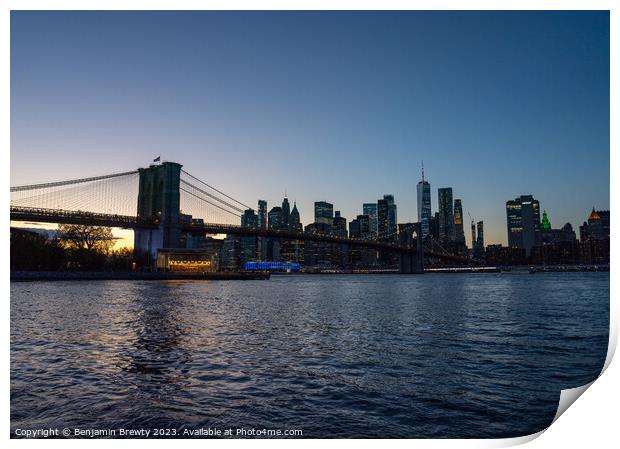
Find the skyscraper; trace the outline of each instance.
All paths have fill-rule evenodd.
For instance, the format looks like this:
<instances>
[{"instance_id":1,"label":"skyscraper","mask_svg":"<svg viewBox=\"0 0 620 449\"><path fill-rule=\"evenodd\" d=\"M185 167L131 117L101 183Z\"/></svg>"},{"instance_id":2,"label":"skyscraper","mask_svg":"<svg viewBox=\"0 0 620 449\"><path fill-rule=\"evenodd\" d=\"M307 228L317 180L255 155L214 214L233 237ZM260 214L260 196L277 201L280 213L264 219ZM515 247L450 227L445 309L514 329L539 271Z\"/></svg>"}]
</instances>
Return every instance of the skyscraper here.
<instances>
[{"instance_id":1,"label":"skyscraper","mask_svg":"<svg viewBox=\"0 0 620 449\"><path fill-rule=\"evenodd\" d=\"M541 243L540 222L540 211L539 202L530 195L521 195L521 196L506 203L508 242L508 246L514 248L524 248L528 257L532 248Z\"/></svg>"},{"instance_id":2,"label":"skyscraper","mask_svg":"<svg viewBox=\"0 0 620 449\"><path fill-rule=\"evenodd\" d=\"M269 211L268 216L268 229L283 229L282 211L282 207L276 206ZM278 239L270 238L267 241L267 260L276 261L280 261L280 242Z\"/></svg>"},{"instance_id":3,"label":"skyscraper","mask_svg":"<svg viewBox=\"0 0 620 449\"><path fill-rule=\"evenodd\" d=\"M347 223L345 218L341 216L340 211L336 211L335 216L333 220L333 234L343 237L347 237Z\"/></svg>"},{"instance_id":4,"label":"skyscraper","mask_svg":"<svg viewBox=\"0 0 620 449\"><path fill-rule=\"evenodd\" d=\"M418 220L421 224L421 232L424 239L430 232L430 222L432 214L431 209L431 196L430 183L427 182L424 177L424 169L422 165L422 180L417 185L417 202Z\"/></svg>"},{"instance_id":5,"label":"skyscraper","mask_svg":"<svg viewBox=\"0 0 620 449\"><path fill-rule=\"evenodd\" d=\"M477 238L474 247L474 257L481 260L484 256L484 236L483 221L479 221L477 224Z\"/></svg>"},{"instance_id":6,"label":"skyscraper","mask_svg":"<svg viewBox=\"0 0 620 449\"><path fill-rule=\"evenodd\" d=\"M315 223L324 224L331 226L333 223L333 204L324 201L314 202L314 207Z\"/></svg>"},{"instance_id":7,"label":"skyscraper","mask_svg":"<svg viewBox=\"0 0 620 449\"><path fill-rule=\"evenodd\" d=\"M438 191L439 217L439 240L445 242L450 242L454 240L454 221L452 188L448 187L446 188L439 188Z\"/></svg>"},{"instance_id":8,"label":"skyscraper","mask_svg":"<svg viewBox=\"0 0 620 449\"><path fill-rule=\"evenodd\" d=\"M385 198L383 199L379 199L377 203L377 212L378 234L379 240L384 240L388 234L388 202Z\"/></svg>"},{"instance_id":9,"label":"skyscraper","mask_svg":"<svg viewBox=\"0 0 620 449\"><path fill-rule=\"evenodd\" d=\"M241 265L247 262L256 260L257 256L257 236L242 236L239 238L240 242ZM252 209L247 209L241 217L241 226L249 228L257 228L257 224L258 220L255 211Z\"/></svg>"},{"instance_id":10,"label":"skyscraper","mask_svg":"<svg viewBox=\"0 0 620 449\"><path fill-rule=\"evenodd\" d=\"M377 203L363 203L363 215L368 215L369 225L369 230L370 234L376 236L378 231L377 212Z\"/></svg>"},{"instance_id":11,"label":"skyscraper","mask_svg":"<svg viewBox=\"0 0 620 449\"><path fill-rule=\"evenodd\" d=\"M461 244L465 244L465 239L463 223L463 218L462 203L460 199L454 199L454 241Z\"/></svg>"},{"instance_id":12,"label":"skyscraper","mask_svg":"<svg viewBox=\"0 0 620 449\"><path fill-rule=\"evenodd\" d=\"M282 203L282 220L284 228L289 228L290 214L290 204L287 197L285 196Z\"/></svg>"},{"instance_id":13,"label":"skyscraper","mask_svg":"<svg viewBox=\"0 0 620 449\"><path fill-rule=\"evenodd\" d=\"M387 220L388 240L397 240L397 207L394 200L394 196L390 194L386 194L383 199L387 201L388 213Z\"/></svg>"},{"instance_id":14,"label":"skyscraper","mask_svg":"<svg viewBox=\"0 0 620 449\"><path fill-rule=\"evenodd\" d=\"M300 220L300 215L296 205L296 202L294 202L294 205L289 218L289 228L293 230L302 231L302 226Z\"/></svg>"}]
</instances>

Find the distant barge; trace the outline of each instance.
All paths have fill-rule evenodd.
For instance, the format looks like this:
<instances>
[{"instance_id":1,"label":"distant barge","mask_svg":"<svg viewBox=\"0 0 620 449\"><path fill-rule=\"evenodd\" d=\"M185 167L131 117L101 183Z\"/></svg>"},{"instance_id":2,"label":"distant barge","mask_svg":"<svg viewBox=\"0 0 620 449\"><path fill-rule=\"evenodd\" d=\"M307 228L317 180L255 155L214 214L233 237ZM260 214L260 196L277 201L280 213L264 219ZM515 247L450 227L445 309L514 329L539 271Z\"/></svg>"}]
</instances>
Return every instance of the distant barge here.
<instances>
[{"instance_id":1,"label":"distant barge","mask_svg":"<svg viewBox=\"0 0 620 449\"><path fill-rule=\"evenodd\" d=\"M11 271L10 276L10 281L42 281L95 280L264 280L270 278L270 272L218 272L196 273L151 272L77 272L73 271L61 272L39 271Z\"/></svg>"}]
</instances>

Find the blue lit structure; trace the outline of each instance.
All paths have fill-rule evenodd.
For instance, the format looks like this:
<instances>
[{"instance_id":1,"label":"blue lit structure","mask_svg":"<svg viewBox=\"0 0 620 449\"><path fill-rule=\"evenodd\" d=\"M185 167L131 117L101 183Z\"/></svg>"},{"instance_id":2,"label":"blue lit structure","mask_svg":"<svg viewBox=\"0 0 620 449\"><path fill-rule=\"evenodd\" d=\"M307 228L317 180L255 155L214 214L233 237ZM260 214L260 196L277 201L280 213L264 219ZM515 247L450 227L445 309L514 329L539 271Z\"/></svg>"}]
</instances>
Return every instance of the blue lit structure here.
<instances>
[{"instance_id":1,"label":"blue lit structure","mask_svg":"<svg viewBox=\"0 0 620 449\"><path fill-rule=\"evenodd\" d=\"M250 271L260 270L263 271L298 272L301 268L301 263L281 262L246 262L244 265L244 269Z\"/></svg>"}]
</instances>

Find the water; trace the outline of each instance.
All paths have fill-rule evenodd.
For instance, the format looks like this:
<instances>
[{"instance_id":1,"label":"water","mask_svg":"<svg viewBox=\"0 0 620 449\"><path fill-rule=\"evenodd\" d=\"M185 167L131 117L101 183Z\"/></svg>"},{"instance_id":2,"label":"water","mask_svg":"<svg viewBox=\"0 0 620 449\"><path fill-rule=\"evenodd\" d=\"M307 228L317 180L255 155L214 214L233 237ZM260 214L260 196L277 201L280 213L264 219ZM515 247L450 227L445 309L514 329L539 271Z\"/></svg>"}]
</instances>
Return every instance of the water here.
<instances>
[{"instance_id":1,"label":"water","mask_svg":"<svg viewBox=\"0 0 620 449\"><path fill-rule=\"evenodd\" d=\"M560 390L584 384L598 377L606 356L609 318L609 273L546 273L542 274L456 274L335 276L273 276L270 281L168 282L28 282L11 284L11 430L45 428L173 428L179 431L204 428L301 429L304 437L510 437L533 433L549 426L556 411Z\"/></svg>"}]
</instances>

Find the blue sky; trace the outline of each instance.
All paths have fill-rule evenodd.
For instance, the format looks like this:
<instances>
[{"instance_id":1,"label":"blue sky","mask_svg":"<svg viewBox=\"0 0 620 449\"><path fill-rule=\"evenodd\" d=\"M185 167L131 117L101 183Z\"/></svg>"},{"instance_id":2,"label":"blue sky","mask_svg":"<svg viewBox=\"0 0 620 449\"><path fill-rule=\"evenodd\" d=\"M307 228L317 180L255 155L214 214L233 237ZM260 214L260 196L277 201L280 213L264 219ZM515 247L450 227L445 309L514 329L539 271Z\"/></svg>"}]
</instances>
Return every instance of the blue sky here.
<instances>
[{"instance_id":1,"label":"blue sky","mask_svg":"<svg viewBox=\"0 0 620 449\"><path fill-rule=\"evenodd\" d=\"M415 190L422 158L431 184L433 210L437 209L437 188L450 186L474 219L485 221L486 243L506 243L505 202L521 194L533 194L547 211L554 228L570 221L576 229L592 207L609 208L609 14L605 12L469 12L13 12L11 16L11 185L110 173L147 165L156 156L182 163L186 170L250 205L264 197L272 208L286 192L298 205L303 223L312 222L313 201L328 200L349 220L361 213L361 203L375 201L386 193L394 194L401 223L417 219Z\"/></svg>"}]
</instances>

